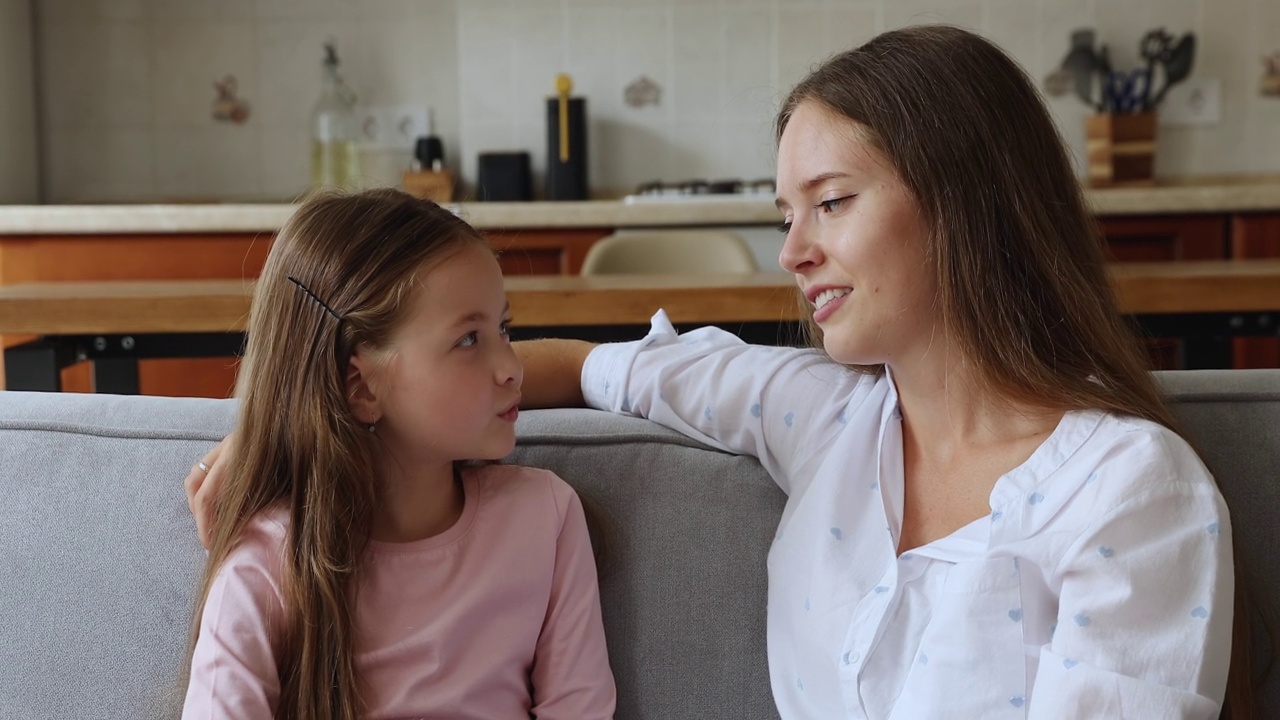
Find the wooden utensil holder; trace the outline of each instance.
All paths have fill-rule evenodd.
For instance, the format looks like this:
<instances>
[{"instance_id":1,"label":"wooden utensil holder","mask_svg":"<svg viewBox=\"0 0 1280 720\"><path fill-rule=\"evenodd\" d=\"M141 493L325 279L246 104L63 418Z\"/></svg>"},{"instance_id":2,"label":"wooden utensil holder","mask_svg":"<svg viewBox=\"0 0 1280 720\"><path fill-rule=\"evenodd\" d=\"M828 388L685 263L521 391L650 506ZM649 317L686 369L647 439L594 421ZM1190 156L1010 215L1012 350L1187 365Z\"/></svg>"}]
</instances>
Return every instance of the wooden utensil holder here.
<instances>
[{"instance_id":1,"label":"wooden utensil holder","mask_svg":"<svg viewBox=\"0 0 1280 720\"><path fill-rule=\"evenodd\" d=\"M1086 147L1088 162L1088 183L1094 187L1142 187L1154 185L1154 163L1157 117L1154 111L1134 114L1096 114L1086 118Z\"/></svg>"},{"instance_id":2,"label":"wooden utensil holder","mask_svg":"<svg viewBox=\"0 0 1280 720\"><path fill-rule=\"evenodd\" d=\"M413 196L431 200L439 204L444 204L453 202L454 184L453 173L447 169L437 171L407 171L403 173L402 183L406 191Z\"/></svg>"}]
</instances>

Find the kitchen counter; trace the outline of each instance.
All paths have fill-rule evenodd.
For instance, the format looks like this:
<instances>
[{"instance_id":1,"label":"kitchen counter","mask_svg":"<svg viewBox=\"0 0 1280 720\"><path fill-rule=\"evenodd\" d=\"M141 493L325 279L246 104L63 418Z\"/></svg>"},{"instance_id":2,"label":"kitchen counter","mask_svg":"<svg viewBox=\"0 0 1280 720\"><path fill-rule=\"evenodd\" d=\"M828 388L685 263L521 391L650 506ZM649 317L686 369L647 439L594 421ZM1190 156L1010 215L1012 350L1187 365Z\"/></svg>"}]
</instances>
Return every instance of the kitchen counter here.
<instances>
[{"instance_id":1,"label":"kitchen counter","mask_svg":"<svg viewBox=\"0 0 1280 720\"><path fill-rule=\"evenodd\" d=\"M28 205L0 206L0 235L40 235L218 233L272 232L280 227L296 207L290 204L224 204L120 205ZM700 201L652 201L630 204L619 201L464 203L453 205L456 212L480 229L679 227L702 225L775 225L781 217L769 200L720 199ZM1105 216L1280 211L1280 176L1235 176L1168 181L1157 187L1087 190L1087 201L1095 214Z\"/></svg>"}]
</instances>

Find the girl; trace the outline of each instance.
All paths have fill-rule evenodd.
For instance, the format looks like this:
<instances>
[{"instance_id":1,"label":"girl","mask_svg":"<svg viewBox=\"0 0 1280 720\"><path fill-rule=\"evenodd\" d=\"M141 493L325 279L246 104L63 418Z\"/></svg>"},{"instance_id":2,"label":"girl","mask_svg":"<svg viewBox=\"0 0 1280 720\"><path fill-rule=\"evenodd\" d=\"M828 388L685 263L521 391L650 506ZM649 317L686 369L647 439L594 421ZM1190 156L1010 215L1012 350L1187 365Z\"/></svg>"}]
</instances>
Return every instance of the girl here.
<instances>
[{"instance_id":1,"label":"girl","mask_svg":"<svg viewBox=\"0 0 1280 720\"><path fill-rule=\"evenodd\" d=\"M193 627L194 648L183 718L316 718L395 717L502 718L611 718L616 695L608 667L592 551L579 499L563 481L547 471L462 461L499 459L512 451L523 370L507 338L508 310L499 266L482 236L445 209L395 191L375 191L353 196L322 195L305 202L278 235L257 285L237 394L242 403L235 433L239 448L218 498L201 605Z\"/></svg>"}]
</instances>

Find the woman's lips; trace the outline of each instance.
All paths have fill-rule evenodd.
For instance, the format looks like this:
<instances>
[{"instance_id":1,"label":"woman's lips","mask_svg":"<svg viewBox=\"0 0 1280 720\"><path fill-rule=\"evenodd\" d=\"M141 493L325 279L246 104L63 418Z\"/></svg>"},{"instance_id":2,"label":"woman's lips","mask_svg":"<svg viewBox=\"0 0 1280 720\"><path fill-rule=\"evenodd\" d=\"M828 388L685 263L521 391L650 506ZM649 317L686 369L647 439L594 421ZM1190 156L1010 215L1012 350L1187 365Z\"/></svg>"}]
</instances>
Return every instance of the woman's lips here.
<instances>
[{"instance_id":1,"label":"woman's lips","mask_svg":"<svg viewBox=\"0 0 1280 720\"><path fill-rule=\"evenodd\" d=\"M827 319L839 309L848 299L851 295L851 292L838 297L815 309L813 319L815 323L820 323Z\"/></svg>"}]
</instances>

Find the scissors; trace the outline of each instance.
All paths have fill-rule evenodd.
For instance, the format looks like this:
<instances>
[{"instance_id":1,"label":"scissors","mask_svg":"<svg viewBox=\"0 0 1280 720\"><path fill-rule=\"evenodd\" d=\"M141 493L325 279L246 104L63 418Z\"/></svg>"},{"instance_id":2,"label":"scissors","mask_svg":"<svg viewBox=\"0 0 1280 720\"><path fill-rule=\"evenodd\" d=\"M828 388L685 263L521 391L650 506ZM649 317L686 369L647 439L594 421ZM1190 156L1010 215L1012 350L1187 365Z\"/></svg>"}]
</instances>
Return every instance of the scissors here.
<instances>
[{"instance_id":1,"label":"scissors","mask_svg":"<svg viewBox=\"0 0 1280 720\"><path fill-rule=\"evenodd\" d=\"M1145 69L1137 69L1130 72L1116 71L1109 74L1103 89L1103 104L1106 111L1117 113L1127 113L1141 110L1148 93L1150 81L1150 72Z\"/></svg>"}]
</instances>

